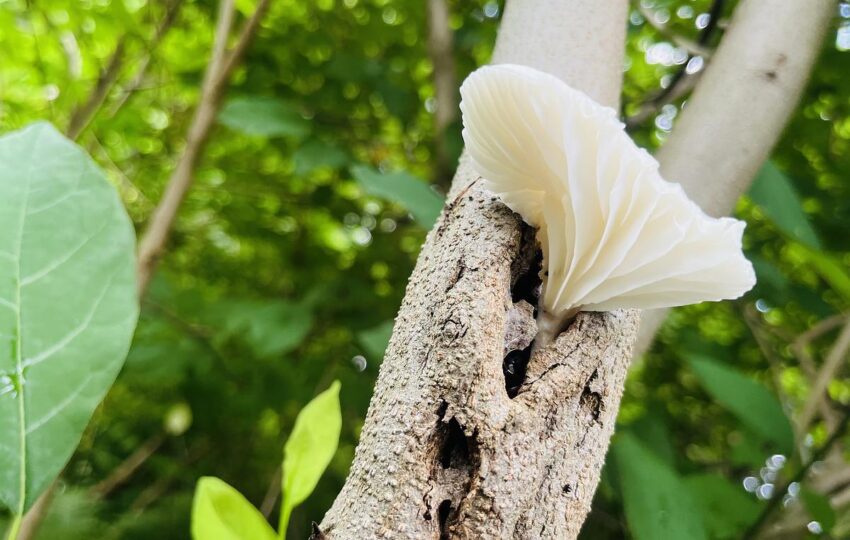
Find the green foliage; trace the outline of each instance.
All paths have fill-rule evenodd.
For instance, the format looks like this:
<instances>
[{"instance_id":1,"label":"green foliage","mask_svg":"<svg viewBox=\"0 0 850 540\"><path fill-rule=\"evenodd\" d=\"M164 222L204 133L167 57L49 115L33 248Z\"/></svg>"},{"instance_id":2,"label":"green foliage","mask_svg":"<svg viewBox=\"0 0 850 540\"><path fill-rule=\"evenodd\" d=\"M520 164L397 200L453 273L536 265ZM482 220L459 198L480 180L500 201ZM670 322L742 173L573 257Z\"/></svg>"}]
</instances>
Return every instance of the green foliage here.
<instances>
[{"instance_id":1,"label":"green foliage","mask_svg":"<svg viewBox=\"0 0 850 540\"><path fill-rule=\"evenodd\" d=\"M820 242L815 232L802 208L802 204L789 179L772 161L768 161L757 175L749 191L750 198L764 210L778 228L790 236L816 249L820 249Z\"/></svg>"},{"instance_id":2,"label":"green foliage","mask_svg":"<svg viewBox=\"0 0 850 540\"><path fill-rule=\"evenodd\" d=\"M823 495L807 489L802 489L799 494L807 512L812 519L820 524L823 531L828 534L832 531L836 524L836 514L832 507L828 498Z\"/></svg>"},{"instance_id":3,"label":"green foliage","mask_svg":"<svg viewBox=\"0 0 850 540\"><path fill-rule=\"evenodd\" d=\"M295 108L273 98L258 96L231 98L223 107L218 118L219 122L235 130L245 134L270 137L283 136L302 137L309 133L309 124L300 116Z\"/></svg>"},{"instance_id":4,"label":"green foliage","mask_svg":"<svg viewBox=\"0 0 850 540\"><path fill-rule=\"evenodd\" d=\"M636 540L698 540L707 538L697 504L685 483L676 472L629 434L623 434L618 437L611 450L616 463L626 516L632 534Z\"/></svg>"},{"instance_id":5,"label":"green foliage","mask_svg":"<svg viewBox=\"0 0 850 540\"><path fill-rule=\"evenodd\" d=\"M0 501L19 514L27 510L67 462L78 443L86 423L112 383L125 358L137 316L133 231L122 205L96 164L80 149L44 122L0 137L0 198L5 209L0 214L0 274L8 277L0 283L0 350L0 447Z\"/></svg>"},{"instance_id":6,"label":"green foliage","mask_svg":"<svg viewBox=\"0 0 850 540\"><path fill-rule=\"evenodd\" d=\"M218 478L212 477L203 477L198 481L192 511L192 539L197 540L272 540L276 538L275 533L260 512L236 490Z\"/></svg>"},{"instance_id":7,"label":"green foliage","mask_svg":"<svg viewBox=\"0 0 850 540\"><path fill-rule=\"evenodd\" d=\"M281 483L282 489L281 516L279 530L281 538L285 537L292 509L302 503L313 491L337 449L342 422L339 400L340 383L336 380L329 388L320 394L304 407L296 419L294 427L284 448Z\"/></svg>"},{"instance_id":8,"label":"green foliage","mask_svg":"<svg viewBox=\"0 0 850 540\"><path fill-rule=\"evenodd\" d=\"M438 217L443 205L443 199L420 180L405 172L381 173L367 166L359 165L351 168L351 173L367 193L393 201L406 208L423 227L430 229Z\"/></svg>"},{"instance_id":9,"label":"green foliage","mask_svg":"<svg viewBox=\"0 0 850 540\"><path fill-rule=\"evenodd\" d=\"M358 333L357 337L359 341L373 361L380 362L383 358L387 347L389 343L394 325L394 321L390 320L382 323L376 326L362 331Z\"/></svg>"},{"instance_id":10,"label":"green foliage","mask_svg":"<svg viewBox=\"0 0 850 540\"><path fill-rule=\"evenodd\" d=\"M786 453L793 453L794 441L793 432L789 421L778 401L764 386L735 370L722 365L710 359L693 355L688 358L689 363L708 392L722 405L730 410L745 426L762 437L775 443L779 451Z\"/></svg>"},{"instance_id":11,"label":"green foliage","mask_svg":"<svg viewBox=\"0 0 850 540\"><path fill-rule=\"evenodd\" d=\"M754 522L760 513L760 505L739 487L720 475L703 473L684 477L684 483L699 507L705 529L710 538L721 539L740 538L750 524Z\"/></svg>"}]
</instances>

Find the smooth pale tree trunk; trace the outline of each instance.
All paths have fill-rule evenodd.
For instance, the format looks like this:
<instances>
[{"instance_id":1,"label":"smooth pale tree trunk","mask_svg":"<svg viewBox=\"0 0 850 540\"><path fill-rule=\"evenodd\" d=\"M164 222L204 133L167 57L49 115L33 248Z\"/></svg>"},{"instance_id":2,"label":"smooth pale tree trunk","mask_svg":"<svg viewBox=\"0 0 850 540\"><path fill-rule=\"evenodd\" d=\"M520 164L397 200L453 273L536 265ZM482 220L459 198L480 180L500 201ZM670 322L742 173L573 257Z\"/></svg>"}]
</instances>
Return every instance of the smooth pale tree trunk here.
<instances>
[{"instance_id":1,"label":"smooth pale tree trunk","mask_svg":"<svg viewBox=\"0 0 850 540\"><path fill-rule=\"evenodd\" d=\"M709 214L717 217L731 214L737 200L749 187L757 172L767 158L796 106L824 40L824 34L836 12L837 2L833 0L808 0L804 2L781 0L743 0L737 7L723 39L669 137L657 154L662 175L669 181L681 183L689 196ZM646 310L642 315L636 355L642 354L648 347L669 310Z\"/></svg>"},{"instance_id":2,"label":"smooth pale tree trunk","mask_svg":"<svg viewBox=\"0 0 850 540\"><path fill-rule=\"evenodd\" d=\"M575 538L589 510L612 432L637 330L638 312L581 313L553 345L537 349L529 361L523 384L510 397L502 367L507 351L528 349L536 330L529 293L538 270L533 261L536 250L533 232L483 188L466 160L462 160L442 215L422 249L397 318L347 482L314 536L334 539L405 538ZM620 93L627 8L626 0L508 0L493 61L525 64L553 73L600 102L616 108Z\"/></svg>"}]
</instances>

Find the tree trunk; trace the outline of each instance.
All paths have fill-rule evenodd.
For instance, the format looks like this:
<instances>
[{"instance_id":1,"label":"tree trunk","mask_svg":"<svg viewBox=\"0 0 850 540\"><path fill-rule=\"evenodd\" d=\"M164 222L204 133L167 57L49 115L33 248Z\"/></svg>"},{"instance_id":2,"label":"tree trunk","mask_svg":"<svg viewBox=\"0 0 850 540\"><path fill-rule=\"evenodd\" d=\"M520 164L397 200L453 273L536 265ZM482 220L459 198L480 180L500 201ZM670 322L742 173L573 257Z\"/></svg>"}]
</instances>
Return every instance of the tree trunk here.
<instances>
[{"instance_id":1,"label":"tree trunk","mask_svg":"<svg viewBox=\"0 0 850 540\"><path fill-rule=\"evenodd\" d=\"M804 2L790 2L786 0L744 0L737 6L728 30L667 141L657 153L662 175L669 181L681 183L688 195L709 214L716 217L731 214L739 197L748 189L756 173L768 157L797 103L822 45L825 32L836 10L835 0L815 0ZM647 349L669 310L644 310L636 351L638 355Z\"/></svg>"},{"instance_id":2,"label":"tree trunk","mask_svg":"<svg viewBox=\"0 0 850 540\"><path fill-rule=\"evenodd\" d=\"M529 355L536 328L532 312L539 268L534 232L483 188L466 160L462 160L444 212L422 249L395 326L347 482L319 528L329 539L406 538L575 538L589 510L614 425L637 330L638 312L581 313L555 342ZM627 1L595 2L587 0L509 0L493 61L521 63L553 73L607 106L616 106L620 91Z\"/></svg>"}]
</instances>

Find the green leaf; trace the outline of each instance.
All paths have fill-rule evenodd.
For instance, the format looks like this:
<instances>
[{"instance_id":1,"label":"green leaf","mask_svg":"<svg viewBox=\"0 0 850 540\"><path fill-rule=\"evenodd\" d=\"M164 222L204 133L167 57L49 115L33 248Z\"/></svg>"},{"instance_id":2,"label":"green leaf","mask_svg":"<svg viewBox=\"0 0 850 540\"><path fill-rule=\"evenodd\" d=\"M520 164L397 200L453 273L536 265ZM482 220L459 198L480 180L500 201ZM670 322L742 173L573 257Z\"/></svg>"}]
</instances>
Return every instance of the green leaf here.
<instances>
[{"instance_id":1,"label":"green leaf","mask_svg":"<svg viewBox=\"0 0 850 540\"><path fill-rule=\"evenodd\" d=\"M313 315L311 307L306 303L299 303L283 301L264 301L242 300L224 302L218 307L224 315L223 334L218 337L239 338L248 344L256 355L264 358L282 355L296 348L306 337L313 325Z\"/></svg>"},{"instance_id":2,"label":"green leaf","mask_svg":"<svg viewBox=\"0 0 850 540\"><path fill-rule=\"evenodd\" d=\"M319 140L312 140L299 147L294 156L295 170L295 174L301 176L306 175L320 168L338 168L348 164L348 155L342 150L336 146Z\"/></svg>"},{"instance_id":3,"label":"green leaf","mask_svg":"<svg viewBox=\"0 0 850 540\"><path fill-rule=\"evenodd\" d=\"M707 358L692 354L687 357L694 371L708 392L720 404L729 410L747 427L761 437L778 445L778 450L787 454L792 452L794 447L793 432L789 421L777 399L762 385L739 372Z\"/></svg>"},{"instance_id":4,"label":"green leaf","mask_svg":"<svg viewBox=\"0 0 850 540\"><path fill-rule=\"evenodd\" d=\"M739 538L741 533L758 518L760 506L752 496L746 493L740 485L735 485L725 478L716 474L698 474L685 477L684 482L700 508L705 528L711 538Z\"/></svg>"},{"instance_id":5,"label":"green leaf","mask_svg":"<svg viewBox=\"0 0 850 540\"><path fill-rule=\"evenodd\" d=\"M832 288L837 293L847 302L850 302L850 276L847 272L844 265L828 254L817 250L802 246L805 250L810 263L821 276Z\"/></svg>"},{"instance_id":6,"label":"green leaf","mask_svg":"<svg viewBox=\"0 0 850 540\"><path fill-rule=\"evenodd\" d=\"M820 248L820 243L816 233L802 208L801 202L790 179L771 161L767 161L757 176L749 191L749 196L756 204L760 206L777 227L785 233L803 243L815 248Z\"/></svg>"},{"instance_id":7,"label":"green leaf","mask_svg":"<svg viewBox=\"0 0 850 540\"><path fill-rule=\"evenodd\" d=\"M815 521L819 522L824 532L829 533L836 524L836 514L832 507L828 497L807 489L801 489L800 493L800 497L810 517Z\"/></svg>"},{"instance_id":8,"label":"green leaf","mask_svg":"<svg viewBox=\"0 0 850 540\"><path fill-rule=\"evenodd\" d=\"M310 125L298 112L295 108L285 103L273 98L258 96L250 96L230 99L226 103L219 114L218 118L219 122L232 129L247 135L251 135L271 137L282 136L302 137L309 133Z\"/></svg>"},{"instance_id":9,"label":"green leaf","mask_svg":"<svg viewBox=\"0 0 850 540\"><path fill-rule=\"evenodd\" d=\"M636 540L703 540L707 538L702 522L699 508L682 480L677 473L652 452L645 448L632 434L620 434L611 448L619 476L626 516L631 534Z\"/></svg>"},{"instance_id":10,"label":"green leaf","mask_svg":"<svg viewBox=\"0 0 850 540\"><path fill-rule=\"evenodd\" d=\"M368 329L357 333L357 339L370 356L371 360L379 362L382 360L392 334L394 324L394 320L390 320Z\"/></svg>"},{"instance_id":11,"label":"green leaf","mask_svg":"<svg viewBox=\"0 0 850 540\"><path fill-rule=\"evenodd\" d=\"M392 201L406 208L421 226L430 229L436 221L441 211L444 202L443 198L431 189L428 184L405 172L399 172L383 174L365 165L359 165L351 167L351 173L364 190L371 195Z\"/></svg>"},{"instance_id":12,"label":"green leaf","mask_svg":"<svg viewBox=\"0 0 850 540\"><path fill-rule=\"evenodd\" d=\"M16 513L25 511L67 463L89 419L114 380L126 356L138 314L134 257L135 242L132 225L112 186L89 157L47 123L39 123L0 138L0 277L0 500Z\"/></svg>"},{"instance_id":13,"label":"green leaf","mask_svg":"<svg viewBox=\"0 0 850 540\"><path fill-rule=\"evenodd\" d=\"M284 457L282 473L282 499L279 532L282 538L285 535L292 509L303 502L313 491L337 449L342 424L339 400L340 383L335 380L329 388L317 396L303 408L296 419L293 429L284 448Z\"/></svg>"},{"instance_id":14,"label":"green leaf","mask_svg":"<svg viewBox=\"0 0 850 540\"><path fill-rule=\"evenodd\" d=\"M276 538L274 531L259 511L235 489L220 479L213 477L203 477L198 481L192 508L191 531L193 540L272 540Z\"/></svg>"}]
</instances>

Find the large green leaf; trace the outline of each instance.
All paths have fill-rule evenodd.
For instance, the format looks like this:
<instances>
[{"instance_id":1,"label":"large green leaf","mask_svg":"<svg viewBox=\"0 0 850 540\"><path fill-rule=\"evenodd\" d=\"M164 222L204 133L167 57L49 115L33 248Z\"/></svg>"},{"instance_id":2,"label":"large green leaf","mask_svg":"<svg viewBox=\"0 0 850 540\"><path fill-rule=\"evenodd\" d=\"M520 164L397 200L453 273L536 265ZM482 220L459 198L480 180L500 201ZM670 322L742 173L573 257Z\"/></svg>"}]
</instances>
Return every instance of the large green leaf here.
<instances>
[{"instance_id":1,"label":"large green leaf","mask_svg":"<svg viewBox=\"0 0 850 540\"><path fill-rule=\"evenodd\" d=\"M777 227L792 237L812 247L820 248L820 242L815 232L802 208L801 202L790 180L772 161L767 161L754 181L749 191L750 198L760 206Z\"/></svg>"},{"instance_id":2,"label":"large green leaf","mask_svg":"<svg viewBox=\"0 0 850 540\"><path fill-rule=\"evenodd\" d=\"M235 489L220 479L213 477L203 477L198 482L192 508L191 531L193 540L272 540L276 538L275 532L266 521L262 514Z\"/></svg>"},{"instance_id":3,"label":"large green leaf","mask_svg":"<svg viewBox=\"0 0 850 540\"><path fill-rule=\"evenodd\" d=\"M18 514L28 508L68 461L91 415L114 380L126 356L138 312L134 260L134 232L114 189L87 155L48 124L39 123L0 138L0 356L0 500Z\"/></svg>"},{"instance_id":4,"label":"large green leaf","mask_svg":"<svg viewBox=\"0 0 850 540\"><path fill-rule=\"evenodd\" d=\"M300 176L308 174L319 168L338 168L347 164L349 160L348 155L338 147L332 144L319 140L312 140L299 147L293 157L295 165L295 174Z\"/></svg>"},{"instance_id":5,"label":"large green leaf","mask_svg":"<svg viewBox=\"0 0 850 540\"><path fill-rule=\"evenodd\" d=\"M625 512L631 534L637 540L702 540L707 538L698 507L687 487L677 473L652 452L646 448L632 434L624 433L618 437L611 448L616 464L625 508Z\"/></svg>"},{"instance_id":6,"label":"large green leaf","mask_svg":"<svg viewBox=\"0 0 850 540\"><path fill-rule=\"evenodd\" d=\"M336 451L338 445L342 422L339 400L340 383L336 380L329 388L317 396L303 408L296 419L293 429L284 448L284 458L282 470L282 500L279 533L284 537L292 509L304 501L313 491Z\"/></svg>"},{"instance_id":7,"label":"large green leaf","mask_svg":"<svg viewBox=\"0 0 850 540\"><path fill-rule=\"evenodd\" d=\"M733 538L739 538L742 532L755 521L760 511L760 504L739 485L732 484L728 479L716 474L698 474L685 477L684 482L700 508L706 530L712 538L722 539Z\"/></svg>"},{"instance_id":8,"label":"large green leaf","mask_svg":"<svg viewBox=\"0 0 850 540\"><path fill-rule=\"evenodd\" d=\"M309 133L309 123L292 107L285 103L273 98L258 96L250 96L230 99L225 104L218 116L218 121L230 128L245 134L270 137L279 136L286 136L301 137Z\"/></svg>"},{"instance_id":9,"label":"large green leaf","mask_svg":"<svg viewBox=\"0 0 850 540\"><path fill-rule=\"evenodd\" d=\"M351 168L352 175L366 192L372 195L390 200L406 208L413 216L420 225L430 229L436 221L441 211L444 202L442 197L428 187L428 184L405 172L382 173L364 165L358 165Z\"/></svg>"},{"instance_id":10,"label":"large green leaf","mask_svg":"<svg viewBox=\"0 0 850 540\"><path fill-rule=\"evenodd\" d=\"M778 445L778 450L788 454L794 450L794 440L792 427L779 402L763 385L735 370L707 358L693 354L687 357L693 369L708 392L723 406L728 409L746 426L760 436Z\"/></svg>"},{"instance_id":11,"label":"large green leaf","mask_svg":"<svg viewBox=\"0 0 850 540\"><path fill-rule=\"evenodd\" d=\"M850 275L847 271L846 266L825 252L803 246L809 261L812 266L833 289L837 293L847 302L850 302Z\"/></svg>"}]
</instances>

